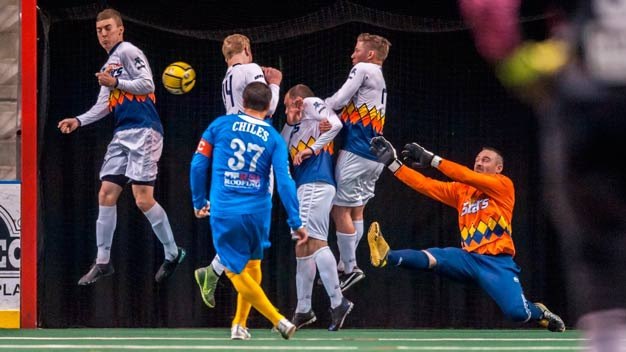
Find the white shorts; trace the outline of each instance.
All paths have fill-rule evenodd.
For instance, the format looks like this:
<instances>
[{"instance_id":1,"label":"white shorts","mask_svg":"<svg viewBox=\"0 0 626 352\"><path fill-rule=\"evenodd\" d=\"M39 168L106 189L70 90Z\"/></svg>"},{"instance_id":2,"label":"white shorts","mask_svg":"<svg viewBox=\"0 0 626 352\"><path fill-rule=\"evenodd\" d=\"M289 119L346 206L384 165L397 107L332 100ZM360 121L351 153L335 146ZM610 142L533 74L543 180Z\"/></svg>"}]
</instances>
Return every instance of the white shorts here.
<instances>
[{"instance_id":1,"label":"white shorts","mask_svg":"<svg viewBox=\"0 0 626 352\"><path fill-rule=\"evenodd\" d=\"M327 241L328 236L330 212L332 205L332 201L335 194L335 187L325 182L305 183L297 188L297 195L299 202L299 211L303 226L307 229L309 237L320 240Z\"/></svg>"},{"instance_id":2,"label":"white shorts","mask_svg":"<svg viewBox=\"0 0 626 352\"><path fill-rule=\"evenodd\" d=\"M383 170L384 164L364 158L344 150L340 150L337 161L335 171L335 179L337 183L337 191L334 199L333 204L346 207L353 207L364 206L370 199L374 197L375 184Z\"/></svg>"},{"instance_id":3,"label":"white shorts","mask_svg":"<svg viewBox=\"0 0 626 352\"><path fill-rule=\"evenodd\" d=\"M158 168L157 164L162 154L163 142L163 136L158 132L149 128L137 128L116 132L108 146L100 172L100 179L109 175L124 175L130 179L136 181L154 181L157 176Z\"/></svg>"}]
</instances>

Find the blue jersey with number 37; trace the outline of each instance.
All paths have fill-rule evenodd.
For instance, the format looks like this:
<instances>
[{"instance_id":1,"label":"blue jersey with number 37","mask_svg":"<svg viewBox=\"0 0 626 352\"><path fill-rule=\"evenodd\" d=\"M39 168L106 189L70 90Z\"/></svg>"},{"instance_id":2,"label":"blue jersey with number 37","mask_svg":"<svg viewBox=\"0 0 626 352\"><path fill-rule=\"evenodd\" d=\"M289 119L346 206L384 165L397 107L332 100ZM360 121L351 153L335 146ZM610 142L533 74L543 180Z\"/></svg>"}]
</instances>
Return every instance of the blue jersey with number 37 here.
<instances>
[{"instance_id":1,"label":"blue jersey with number 37","mask_svg":"<svg viewBox=\"0 0 626 352\"><path fill-rule=\"evenodd\" d=\"M207 196L206 182L209 168L211 168L210 211L213 216L266 212L269 217L272 205L269 189L269 175L273 166L280 198L288 214L288 224L293 229L299 228L301 223L295 185L289 171L287 148L280 134L268 123L244 114L222 116L214 120L203 134L192 160L190 178L194 209L200 209L206 204Z\"/></svg>"}]
</instances>

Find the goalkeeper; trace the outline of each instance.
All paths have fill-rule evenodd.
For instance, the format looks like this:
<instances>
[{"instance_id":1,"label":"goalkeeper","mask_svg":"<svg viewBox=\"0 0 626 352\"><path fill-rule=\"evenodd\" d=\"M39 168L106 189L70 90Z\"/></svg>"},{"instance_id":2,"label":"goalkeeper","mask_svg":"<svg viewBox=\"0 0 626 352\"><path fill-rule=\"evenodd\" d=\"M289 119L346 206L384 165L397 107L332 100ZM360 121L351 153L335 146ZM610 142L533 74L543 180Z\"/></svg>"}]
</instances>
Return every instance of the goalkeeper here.
<instances>
[{"instance_id":1,"label":"goalkeeper","mask_svg":"<svg viewBox=\"0 0 626 352\"><path fill-rule=\"evenodd\" d=\"M371 150L399 180L420 193L457 209L461 239L461 248L452 247L442 248L391 250L383 237L378 223L372 223L368 232L368 240L372 265L377 268L389 265L421 270L431 270L441 275L457 281L477 284L495 300L507 319L517 322L538 321L541 326L547 327L550 331L561 332L566 328L560 317L549 311L542 303L532 303L525 298L519 278L520 269L513 259L515 248L512 238L511 222L515 200L513 182L508 177L501 174L504 165L501 153L494 148L484 147L476 157L473 170L437 156L415 143L407 144L402 152L403 162L398 160L395 149L389 141L381 136L371 139ZM428 178L413 169L434 167L454 181L444 182Z\"/></svg>"}]
</instances>

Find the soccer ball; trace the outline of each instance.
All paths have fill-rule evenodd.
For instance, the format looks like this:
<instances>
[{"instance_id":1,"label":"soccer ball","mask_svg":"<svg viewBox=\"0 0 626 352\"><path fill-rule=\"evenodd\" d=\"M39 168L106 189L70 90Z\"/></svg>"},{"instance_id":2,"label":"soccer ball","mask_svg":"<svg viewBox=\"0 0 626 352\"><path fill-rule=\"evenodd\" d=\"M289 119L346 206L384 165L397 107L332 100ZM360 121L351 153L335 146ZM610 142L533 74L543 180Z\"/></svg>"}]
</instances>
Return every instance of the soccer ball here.
<instances>
[{"instance_id":1,"label":"soccer ball","mask_svg":"<svg viewBox=\"0 0 626 352\"><path fill-rule=\"evenodd\" d=\"M193 68L188 64L179 60L167 66L162 75L162 81L165 88L172 94L179 95L189 92L195 86L196 74Z\"/></svg>"}]
</instances>

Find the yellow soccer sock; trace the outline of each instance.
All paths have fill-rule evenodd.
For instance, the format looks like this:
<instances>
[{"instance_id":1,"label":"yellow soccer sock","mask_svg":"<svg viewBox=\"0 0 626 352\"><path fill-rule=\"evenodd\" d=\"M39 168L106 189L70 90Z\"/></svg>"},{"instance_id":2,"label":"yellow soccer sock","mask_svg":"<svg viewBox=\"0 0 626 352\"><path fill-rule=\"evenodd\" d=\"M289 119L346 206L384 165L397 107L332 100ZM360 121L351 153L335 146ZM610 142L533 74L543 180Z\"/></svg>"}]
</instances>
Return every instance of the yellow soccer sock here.
<instances>
[{"instance_id":1,"label":"yellow soccer sock","mask_svg":"<svg viewBox=\"0 0 626 352\"><path fill-rule=\"evenodd\" d=\"M227 276L231 281L235 288L245 301L249 302L253 307L269 320L271 321L274 326L278 325L278 322L285 317L279 313L269 300L260 286L247 271L243 271L239 274L236 274L227 270L226 272Z\"/></svg>"},{"instance_id":2,"label":"yellow soccer sock","mask_svg":"<svg viewBox=\"0 0 626 352\"><path fill-rule=\"evenodd\" d=\"M237 299L237 306L235 315L232 324L233 326L237 324L243 327L247 327L247 320L252 306L249 302L245 300L241 294L238 294ZM256 283L260 285L262 276L261 265L261 260L250 260L247 264L243 271L249 274Z\"/></svg>"}]
</instances>

